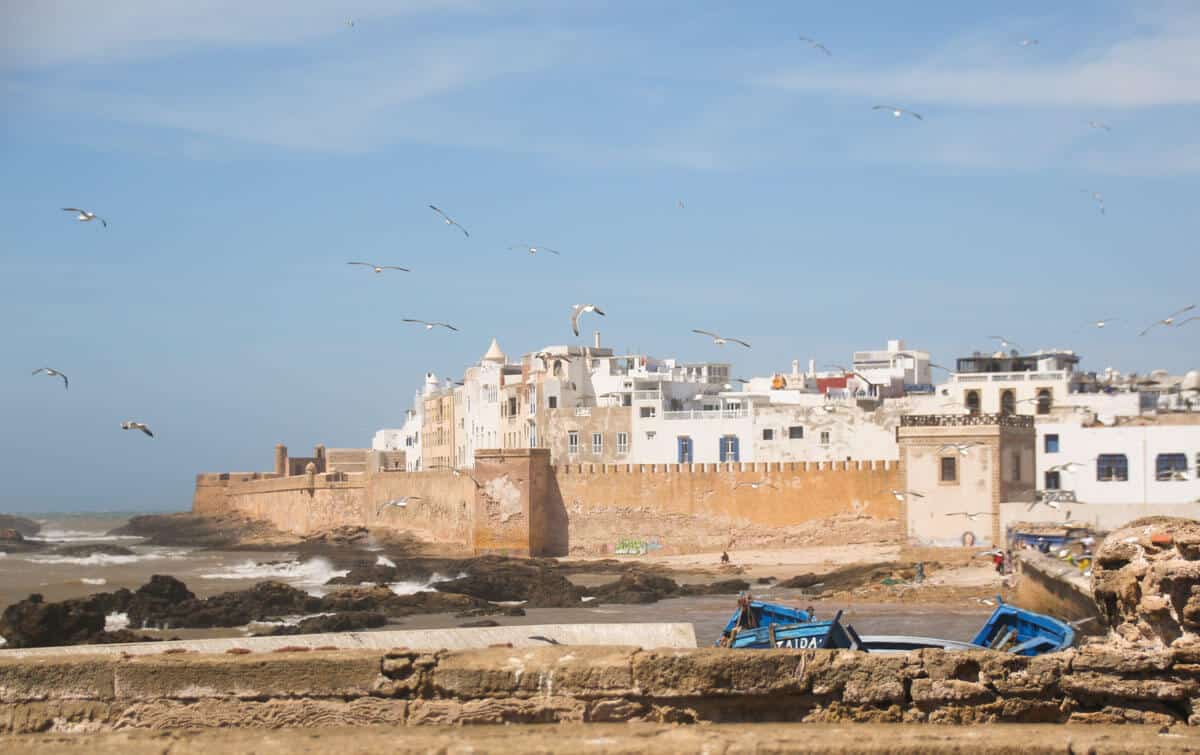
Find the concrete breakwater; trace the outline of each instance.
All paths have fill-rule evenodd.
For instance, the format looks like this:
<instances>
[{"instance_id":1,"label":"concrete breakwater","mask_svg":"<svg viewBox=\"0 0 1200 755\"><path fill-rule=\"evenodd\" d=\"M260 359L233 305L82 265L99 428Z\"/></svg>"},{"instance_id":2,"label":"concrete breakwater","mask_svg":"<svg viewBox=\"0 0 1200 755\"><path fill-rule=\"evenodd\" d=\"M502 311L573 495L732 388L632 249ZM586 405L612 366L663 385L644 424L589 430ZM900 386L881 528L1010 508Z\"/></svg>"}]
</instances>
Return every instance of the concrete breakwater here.
<instances>
[{"instance_id":1,"label":"concrete breakwater","mask_svg":"<svg viewBox=\"0 0 1200 755\"><path fill-rule=\"evenodd\" d=\"M195 729L215 727L335 727L380 724L409 726L516 723L717 722L1097 723L1200 724L1200 644L1152 652L1124 651L1096 645L1032 659L984 650L952 653L930 650L900 656L815 650L735 651L714 648L645 650L611 646L498 647L463 651L351 651L329 650L207 655L185 653L130 657L62 656L0 660L0 733L107 731L117 729Z\"/></svg>"}]
</instances>

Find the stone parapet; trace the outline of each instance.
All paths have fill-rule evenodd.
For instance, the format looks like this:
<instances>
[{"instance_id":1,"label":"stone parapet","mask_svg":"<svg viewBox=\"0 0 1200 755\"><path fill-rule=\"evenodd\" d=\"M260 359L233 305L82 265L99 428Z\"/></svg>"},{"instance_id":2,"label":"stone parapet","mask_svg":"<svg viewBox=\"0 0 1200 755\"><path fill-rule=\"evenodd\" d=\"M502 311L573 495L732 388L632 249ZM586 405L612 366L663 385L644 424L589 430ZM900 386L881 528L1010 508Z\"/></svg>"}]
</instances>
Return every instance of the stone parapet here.
<instances>
[{"instance_id":1,"label":"stone parapet","mask_svg":"<svg viewBox=\"0 0 1200 755\"><path fill-rule=\"evenodd\" d=\"M0 733L105 731L118 728L305 727L449 724L646 722L650 723L851 722L968 724L979 723L1136 723L1200 726L1200 645L1145 652L1123 652L1101 644L1032 659L985 650L958 652L928 650L901 655L812 650L736 651L724 649L658 650L600 646L502 647L462 651L301 651L215 655L171 654L125 658L72 656L31 659L0 659Z\"/></svg>"}]
</instances>

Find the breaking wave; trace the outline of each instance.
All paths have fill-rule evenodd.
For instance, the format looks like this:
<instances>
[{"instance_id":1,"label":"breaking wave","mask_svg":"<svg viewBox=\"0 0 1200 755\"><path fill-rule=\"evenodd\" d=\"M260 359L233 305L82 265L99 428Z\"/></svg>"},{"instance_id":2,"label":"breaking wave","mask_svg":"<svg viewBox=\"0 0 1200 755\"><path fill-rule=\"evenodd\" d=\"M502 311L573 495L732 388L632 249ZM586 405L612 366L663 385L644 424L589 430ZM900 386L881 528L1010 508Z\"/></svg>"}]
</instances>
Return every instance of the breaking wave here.
<instances>
[{"instance_id":1,"label":"breaking wave","mask_svg":"<svg viewBox=\"0 0 1200 755\"><path fill-rule=\"evenodd\" d=\"M110 535L103 531L94 531L49 528L40 530L36 535L29 536L27 540L49 543L64 543L127 540L142 540L140 536L122 535Z\"/></svg>"},{"instance_id":2,"label":"breaking wave","mask_svg":"<svg viewBox=\"0 0 1200 755\"><path fill-rule=\"evenodd\" d=\"M31 555L26 559L32 562L42 564L64 564L84 566L107 566L131 564L144 561L164 559L178 559L187 555L189 551L179 550L162 550L132 555L113 555L96 553L85 557L54 555Z\"/></svg>"},{"instance_id":3,"label":"breaking wave","mask_svg":"<svg viewBox=\"0 0 1200 755\"><path fill-rule=\"evenodd\" d=\"M430 592L435 591L434 585L438 583L466 577L466 573L460 573L455 577L445 576L435 573L430 576L428 581L403 581L391 583L388 585L392 592L401 596L415 594L421 592Z\"/></svg>"},{"instance_id":4,"label":"breaking wave","mask_svg":"<svg viewBox=\"0 0 1200 755\"><path fill-rule=\"evenodd\" d=\"M80 579L81 583L89 585L105 585L108 581L104 578L91 578L85 577Z\"/></svg>"},{"instance_id":5,"label":"breaking wave","mask_svg":"<svg viewBox=\"0 0 1200 755\"><path fill-rule=\"evenodd\" d=\"M393 567L393 568L397 565L391 560L382 554L377 557L376 564L378 566Z\"/></svg>"},{"instance_id":6,"label":"breaking wave","mask_svg":"<svg viewBox=\"0 0 1200 755\"><path fill-rule=\"evenodd\" d=\"M334 569L332 563L323 557L315 557L305 561L297 560L265 563L249 560L228 568L224 571L200 575L202 579L259 581L266 580L279 580L303 589L313 595L319 596L329 592L324 583L333 578L345 576L350 571Z\"/></svg>"},{"instance_id":7,"label":"breaking wave","mask_svg":"<svg viewBox=\"0 0 1200 755\"><path fill-rule=\"evenodd\" d=\"M110 632L127 628L129 624L129 619L127 613L121 613L115 612L108 614L105 618L105 631Z\"/></svg>"}]
</instances>

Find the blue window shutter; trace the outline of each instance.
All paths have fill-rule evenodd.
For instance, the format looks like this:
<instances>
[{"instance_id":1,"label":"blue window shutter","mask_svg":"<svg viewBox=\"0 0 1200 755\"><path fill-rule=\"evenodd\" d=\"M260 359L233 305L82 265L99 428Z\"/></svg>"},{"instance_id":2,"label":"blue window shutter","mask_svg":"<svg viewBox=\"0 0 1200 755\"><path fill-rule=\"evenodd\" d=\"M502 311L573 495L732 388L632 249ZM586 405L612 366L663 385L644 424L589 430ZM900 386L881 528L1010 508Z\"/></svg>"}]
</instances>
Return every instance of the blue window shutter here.
<instances>
[{"instance_id":1,"label":"blue window shutter","mask_svg":"<svg viewBox=\"0 0 1200 755\"><path fill-rule=\"evenodd\" d=\"M740 461L740 457L739 438L736 436L732 436L732 458L729 460L735 462Z\"/></svg>"}]
</instances>

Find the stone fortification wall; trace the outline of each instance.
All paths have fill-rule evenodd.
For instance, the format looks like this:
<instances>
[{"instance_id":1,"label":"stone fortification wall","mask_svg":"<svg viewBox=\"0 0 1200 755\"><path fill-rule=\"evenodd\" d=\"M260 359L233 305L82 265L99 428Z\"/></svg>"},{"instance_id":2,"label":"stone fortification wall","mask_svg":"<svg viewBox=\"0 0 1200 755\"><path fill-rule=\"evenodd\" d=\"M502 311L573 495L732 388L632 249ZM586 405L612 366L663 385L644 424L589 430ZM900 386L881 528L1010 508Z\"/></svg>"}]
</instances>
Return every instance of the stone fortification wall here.
<instances>
[{"instance_id":1,"label":"stone fortification wall","mask_svg":"<svg viewBox=\"0 0 1200 755\"><path fill-rule=\"evenodd\" d=\"M1033 722L1200 724L1200 645L1150 652L1115 652L1102 646L1030 658L989 651L921 651L901 656L817 650L738 651L725 649L647 650L625 647L494 648L465 651L321 651L207 655L183 654L116 658L79 656L13 660L0 656L0 733L105 731L117 728L303 727L580 722L926 722L938 724Z\"/></svg>"},{"instance_id":2,"label":"stone fortification wall","mask_svg":"<svg viewBox=\"0 0 1200 755\"><path fill-rule=\"evenodd\" d=\"M1014 602L1026 609L1048 614L1063 620L1082 622L1081 629L1085 634L1102 631L1103 627L1092 593L1090 579L1083 576L1078 568L1072 564L1034 550L1022 550L1015 553L1016 566L1020 576L1016 583L1016 594Z\"/></svg>"},{"instance_id":3,"label":"stone fortification wall","mask_svg":"<svg viewBox=\"0 0 1200 755\"><path fill-rule=\"evenodd\" d=\"M780 534L805 523L846 515L861 515L880 520L900 519L902 508L890 491L904 486L900 465L895 461L666 465L566 465L553 468L553 500L560 501L567 523L567 545L571 553L600 553L633 548L680 552L715 550L730 546L734 531L743 530L746 538L772 531Z\"/></svg>"},{"instance_id":4,"label":"stone fortification wall","mask_svg":"<svg viewBox=\"0 0 1200 755\"><path fill-rule=\"evenodd\" d=\"M896 462L813 462L710 465L576 465L552 467L546 449L477 450L475 470L457 475L447 470L413 473L385 470L349 474L339 471L286 476L271 474L199 475L192 509L197 513L216 514L230 511L268 522L283 531L303 536L345 525L392 528L431 543L452 544L481 553L557 555L635 551L693 552L754 544L765 547L800 526L840 516L864 517L877 521L898 521L902 512L890 489L902 487L902 471ZM883 530L858 525L848 529L878 540Z\"/></svg>"}]
</instances>

